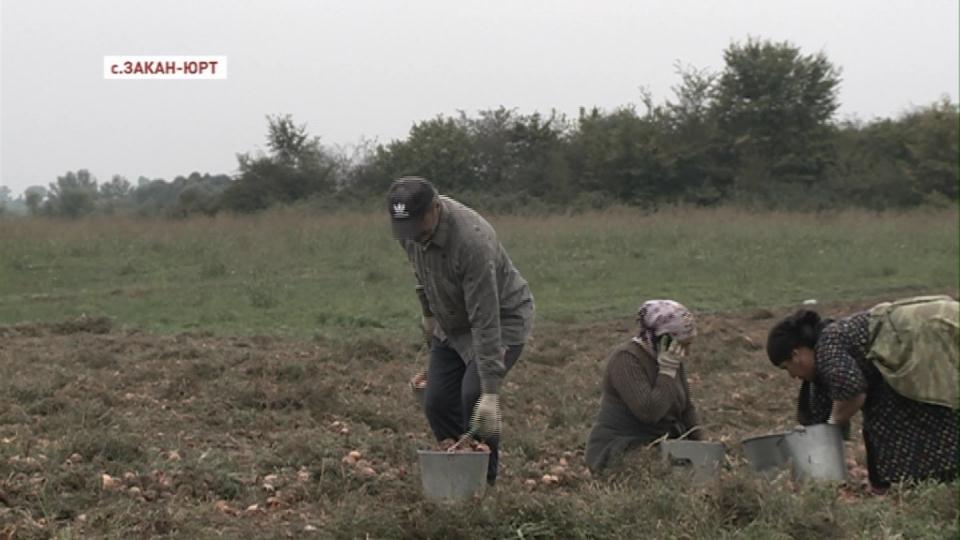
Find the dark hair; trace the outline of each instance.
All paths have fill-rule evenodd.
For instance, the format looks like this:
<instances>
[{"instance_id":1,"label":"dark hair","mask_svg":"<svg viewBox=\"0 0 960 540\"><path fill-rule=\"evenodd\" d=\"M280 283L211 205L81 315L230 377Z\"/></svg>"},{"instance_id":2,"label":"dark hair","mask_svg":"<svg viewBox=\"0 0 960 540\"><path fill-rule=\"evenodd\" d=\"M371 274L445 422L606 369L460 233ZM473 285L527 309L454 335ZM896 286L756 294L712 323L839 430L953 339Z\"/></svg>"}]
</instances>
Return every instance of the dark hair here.
<instances>
[{"instance_id":1,"label":"dark hair","mask_svg":"<svg viewBox=\"0 0 960 540\"><path fill-rule=\"evenodd\" d=\"M794 349L803 346L813 349L824 327L831 323L831 319L822 319L816 311L802 309L787 317L775 325L768 334L767 347L768 358L774 365L778 366L790 358Z\"/></svg>"}]
</instances>

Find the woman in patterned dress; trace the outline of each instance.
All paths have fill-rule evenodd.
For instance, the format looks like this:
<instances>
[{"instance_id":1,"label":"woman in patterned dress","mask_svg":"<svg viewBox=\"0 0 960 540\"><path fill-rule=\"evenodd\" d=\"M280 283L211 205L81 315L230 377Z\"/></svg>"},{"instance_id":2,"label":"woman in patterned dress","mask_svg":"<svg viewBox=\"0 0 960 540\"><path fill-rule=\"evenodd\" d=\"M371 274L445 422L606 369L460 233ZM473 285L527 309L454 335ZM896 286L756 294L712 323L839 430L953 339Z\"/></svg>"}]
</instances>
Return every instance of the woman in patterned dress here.
<instances>
[{"instance_id":1,"label":"woman in patterned dress","mask_svg":"<svg viewBox=\"0 0 960 540\"><path fill-rule=\"evenodd\" d=\"M693 316L683 305L671 300L650 300L641 305L637 312L638 332L636 336L609 353L602 383L602 395L599 413L587 440L585 460L594 473L602 472L614 460L630 449L650 443L663 436L674 438L684 435L691 439L699 440L698 420L682 363L696 334L696 324Z\"/></svg>"},{"instance_id":2,"label":"woman in patterned dress","mask_svg":"<svg viewBox=\"0 0 960 540\"><path fill-rule=\"evenodd\" d=\"M933 479L947 481L957 479L958 453L958 418L956 409L910 399L896 392L869 358L871 340L869 311L859 312L836 321L824 320L814 311L800 310L777 324L770 332L767 344L768 357L772 363L802 381L798 403L798 421L804 425L826 422L848 427L848 422L857 411L863 411L863 433L870 484L881 491L897 481Z\"/></svg>"}]
</instances>

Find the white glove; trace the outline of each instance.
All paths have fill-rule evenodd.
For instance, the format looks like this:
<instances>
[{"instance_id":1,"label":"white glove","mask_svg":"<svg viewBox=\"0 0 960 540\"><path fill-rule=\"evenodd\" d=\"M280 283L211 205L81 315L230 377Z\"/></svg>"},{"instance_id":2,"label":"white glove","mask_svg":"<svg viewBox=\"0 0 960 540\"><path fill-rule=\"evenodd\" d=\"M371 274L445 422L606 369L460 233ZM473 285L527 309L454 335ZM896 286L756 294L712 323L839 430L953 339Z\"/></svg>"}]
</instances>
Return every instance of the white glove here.
<instances>
[{"instance_id":1,"label":"white glove","mask_svg":"<svg viewBox=\"0 0 960 540\"><path fill-rule=\"evenodd\" d=\"M501 429L501 414L498 394L482 394L480 399L475 406L470 423L470 431L481 438L486 439L499 437Z\"/></svg>"},{"instance_id":2,"label":"white glove","mask_svg":"<svg viewBox=\"0 0 960 540\"><path fill-rule=\"evenodd\" d=\"M423 332L425 341L429 347L431 343L431 339L434 334L437 324L435 318L431 316L421 315L421 325Z\"/></svg>"},{"instance_id":3,"label":"white glove","mask_svg":"<svg viewBox=\"0 0 960 540\"><path fill-rule=\"evenodd\" d=\"M659 352L657 356L658 372L675 379L677 372L682 363L682 359L686 356L686 347L676 340L672 340L667 349Z\"/></svg>"}]
</instances>

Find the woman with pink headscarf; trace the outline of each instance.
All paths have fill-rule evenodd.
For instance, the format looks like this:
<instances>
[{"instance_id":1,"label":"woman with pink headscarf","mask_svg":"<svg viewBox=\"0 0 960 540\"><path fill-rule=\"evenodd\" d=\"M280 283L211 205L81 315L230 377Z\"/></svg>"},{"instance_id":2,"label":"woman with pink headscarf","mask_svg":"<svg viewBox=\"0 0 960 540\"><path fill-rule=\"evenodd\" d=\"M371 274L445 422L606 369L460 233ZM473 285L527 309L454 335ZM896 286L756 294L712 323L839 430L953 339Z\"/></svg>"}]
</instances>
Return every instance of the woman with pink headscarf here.
<instances>
[{"instance_id":1,"label":"woman with pink headscarf","mask_svg":"<svg viewBox=\"0 0 960 540\"><path fill-rule=\"evenodd\" d=\"M604 469L615 459L631 448L648 444L662 437L676 438L685 434L688 439L699 440L698 418L691 397L682 360L686 355L697 332L694 317L683 305L671 300L650 300L639 306L637 314L638 334L629 341L615 348L608 357L602 384L602 394L600 410L587 440L586 463L595 474Z\"/></svg>"}]
</instances>

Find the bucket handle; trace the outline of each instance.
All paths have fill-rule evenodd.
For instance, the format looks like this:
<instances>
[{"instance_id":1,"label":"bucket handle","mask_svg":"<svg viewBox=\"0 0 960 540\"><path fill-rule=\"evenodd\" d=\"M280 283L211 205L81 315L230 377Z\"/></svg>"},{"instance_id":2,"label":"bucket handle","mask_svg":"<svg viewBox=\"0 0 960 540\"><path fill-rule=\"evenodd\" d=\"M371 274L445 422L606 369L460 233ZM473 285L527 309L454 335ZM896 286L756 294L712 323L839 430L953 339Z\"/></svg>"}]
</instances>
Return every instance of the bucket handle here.
<instances>
[{"instance_id":1,"label":"bucket handle","mask_svg":"<svg viewBox=\"0 0 960 540\"><path fill-rule=\"evenodd\" d=\"M689 429L676 438L676 440L685 440L693 431L703 430L707 427L713 427L717 424L700 424ZM645 448L649 450L660 444L660 443L669 439L669 433L665 433L645 446Z\"/></svg>"}]
</instances>

